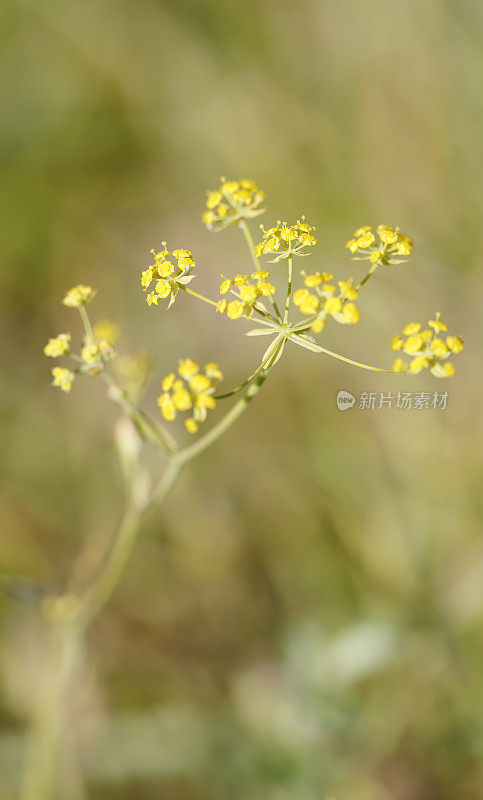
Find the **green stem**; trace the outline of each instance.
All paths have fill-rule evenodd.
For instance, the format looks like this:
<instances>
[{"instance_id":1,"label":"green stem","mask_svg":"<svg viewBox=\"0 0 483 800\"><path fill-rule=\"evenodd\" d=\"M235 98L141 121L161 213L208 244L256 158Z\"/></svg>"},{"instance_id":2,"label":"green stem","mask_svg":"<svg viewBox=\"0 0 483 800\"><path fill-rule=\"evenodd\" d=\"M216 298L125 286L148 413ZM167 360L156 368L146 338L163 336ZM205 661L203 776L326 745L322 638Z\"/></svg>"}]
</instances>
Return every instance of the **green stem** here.
<instances>
[{"instance_id":1,"label":"green stem","mask_svg":"<svg viewBox=\"0 0 483 800\"><path fill-rule=\"evenodd\" d=\"M259 374L256 380L249 388L246 393L230 410L222 419L218 424L196 442L172 456L179 464L183 465L200 454L224 434L246 409L248 405L258 393L268 374L269 370Z\"/></svg>"},{"instance_id":2,"label":"green stem","mask_svg":"<svg viewBox=\"0 0 483 800\"><path fill-rule=\"evenodd\" d=\"M376 271L379 266L379 263L374 263L371 267L366 275L356 287L355 287L358 292L362 286L365 285L370 278Z\"/></svg>"},{"instance_id":3,"label":"green stem","mask_svg":"<svg viewBox=\"0 0 483 800\"><path fill-rule=\"evenodd\" d=\"M69 686L74 668L79 659L79 651L81 647L81 630L74 620L61 620L51 626L50 662L46 669L46 679L39 694L38 702L28 742L26 758L25 777L22 792L22 800L51 800L55 791L55 770L59 754L59 747L64 721L64 713Z\"/></svg>"},{"instance_id":4,"label":"green stem","mask_svg":"<svg viewBox=\"0 0 483 800\"><path fill-rule=\"evenodd\" d=\"M79 308L80 315L83 323L86 336L87 343L91 345L96 343L95 341L92 329L88 315L85 306L81 305Z\"/></svg>"},{"instance_id":5,"label":"green stem","mask_svg":"<svg viewBox=\"0 0 483 800\"><path fill-rule=\"evenodd\" d=\"M61 742L67 691L79 658L79 651L88 627L100 613L114 592L124 572L139 531L142 511L129 504L108 557L98 575L80 597L75 616L52 622L53 647L52 668L48 670L48 680L40 693L38 706L32 726L27 756L25 779L22 800L52 800L55 790L55 772ZM214 428L192 445L181 451L171 453L165 470L151 498L151 504L161 504L177 480L184 465L217 441L239 417L259 391L269 373L269 369L259 374L246 393Z\"/></svg>"},{"instance_id":6,"label":"green stem","mask_svg":"<svg viewBox=\"0 0 483 800\"><path fill-rule=\"evenodd\" d=\"M201 294L193 290L186 286L182 285L179 287L189 294L199 299L216 307L217 306L217 302L212 300Z\"/></svg>"},{"instance_id":7,"label":"green stem","mask_svg":"<svg viewBox=\"0 0 483 800\"><path fill-rule=\"evenodd\" d=\"M395 374L394 369L379 368L356 361L336 353L311 342L311 348L308 348L314 352L320 352L350 364L370 371ZM298 344L294 339L293 343Z\"/></svg>"},{"instance_id":8,"label":"green stem","mask_svg":"<svg viewBox=\"0 0 483 800\"><path fill-rule=\"evenodd\" d=\"M214 396L216 400L226 399L236 394L243 389L255 379L264 369L268 360L267 358L267 362L264 362L250 375L238 386L234 389L230 391L223 394Z\"/></svg>"},{"instance_id":9,"label":"green stem","mask_svg":"<svg viewBox=\"0 0 483 800\"><path fill-rule=\"evenodd\" d=\"M141 512L133 508L128 508L119 528L115 541L107 560L97 577L83 594L80 609L81 617L86 625L97 616L110 598L120 579L131 554L140 526Z\"/></svg>"},{"instance_id":10,"label":"green stem","mask_svg":"<svg viewBox=\"0 0 483 800\"><path fill-rule=\"evenodd\" d=\"M289 313L290 301L292 289L293 267L293 257L291 254L288 258L288 273L287 294L284 314L283 321L285 325L288 320Z\"/></svg>"},{"instance_id":11,"label":"green stem","mask_svg":"<svg viewBox=\"0 0 483 800\"><path fill-rule=\"evenodd\" d=\"M157 505L161 504L178 478L182 468L182 464L179 463L176 456L171 456L159 482L158 483L153 493L152 498L153 502Z\"/></svg>"},{"instance_id":12,"label":"green stem","mask_svg":"<svg viewBox=\"0 0 483 800\"><path fill-rule=\"evenodd\" d=\"M239 226L243 232L250 252L255 269L255 271L259 271L261 269L258 257L257 257L253 240L249 226L245 219L240 219ZM269 299L278 318L281 316L277 305L274 299L270 295Z\"/></svg>"},{"instance_id":13,"label":"green stem","mask_svg":"<svg viewBox=\"0 0 483 800\"><path fill-rule=\"evenodd\" d=\"M260 264L257 256L255 251L255 247L251 233L248 225L245 219L240 219L239 226L242 230L246 240L253 262L256 271L260 271Z\"/></svg>"}]
</instances>

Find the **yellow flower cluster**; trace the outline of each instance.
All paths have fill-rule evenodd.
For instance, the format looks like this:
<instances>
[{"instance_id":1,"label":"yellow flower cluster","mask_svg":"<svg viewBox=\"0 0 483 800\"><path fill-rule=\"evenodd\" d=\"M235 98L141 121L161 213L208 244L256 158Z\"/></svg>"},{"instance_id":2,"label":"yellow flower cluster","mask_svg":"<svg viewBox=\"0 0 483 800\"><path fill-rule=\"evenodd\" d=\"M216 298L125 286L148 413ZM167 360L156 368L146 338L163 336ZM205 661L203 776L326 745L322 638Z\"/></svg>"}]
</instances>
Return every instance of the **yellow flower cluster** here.
<instances>
[{"instance_id":1,"label":"yellow flower cluster","mask_svg":"<svg viewBox=\"0 0 483 800\"><path fill-rule=\"evenodd\" d=\"M115 351L108 341L103 338L93 343L84 342L81 351L81 357L84 363L84 367L83 372L87 372L90 376L95 376L102 370L106 362L115 357Z\"/></svg>"},{"instance_id":2,"label":"yellow flower cluster","mask_svg":"<svg viewBox=\"0 0 483 800\"><path fill-rule=\"evenodd\" d=\"M59 388L66 393L70 392L71 388L75 375L72 371L62 367L54 367L51 371L53 378L52 385Z\"/></svg>"},{"instance_id":3,"label":"yellow flower cluster","mask_svg":"<svg viewBox=\"0 0 483 800\"><path fill-rule=\"evenodd\" d=\"M356 260L367 260L375 266L403 263L407 259L401 259L400 256L408 256L412 253L413 242L408 236L399 232L399 228L385 225L378 225L374 234L372 226L364 226L356 230L353 236L346 244L346 248L353 254L357 253Z\"/></svg>"},{"instance_id":4,"label":"yellow flower cluster","mask_svg":"<svg viewBox=\"0 0 483 800\"><path fill-rule=\"evenodd\" d=\"M120 329L118 324L110 320L104 319L99 321L94 325L93 334L97 343L104 342L113 345L117 342L120 336Z\"/></svg>"},{"instance_id":5,"label":"yellow flower cluster","mask_svg":"<svg viewBox=\"0 0 483 800\"><path fill-rule=\"evenodd\" d=\"M178 411L192 411L193 416L185 420L186 429L191 433L196 433L199 425L206 419L208 409L214 409L216 401L213 395L219 383L224 377L216 363L207 363L204 367L204 374L200 373L198 363L190 358L178 360L178 378L175 373L170 373L163 378L162 387L163 392L158 399L158 404L165 419L171 421L175 419Z\"/></svg>"},{"instance_id":6,"label":"yellow flower cluster","mask_svg":"<svg viewBox=\"0 0 483 800\"><path fill-rule=\"evenodd\" d=\"M423 330L420 323L411 322L403 329L403 336L395 336L391 342L391 347L395 350L400 350L412 358L409 362L398 357L393 365L393 369L397 372L406 372L410 374L417 374L428 367L433 375L440 378L447 377L454 375L455 369L452 363L444 363L451 355L460 353L464 347L462 339L455 335L446 335L444 339L439 335L448 331L447 325L441 319L441 314L437 312L434 319L428 322L429 327Z\"/></svg>"},{"instance_id":7,"label":"yellow flower cluster","mask_svg":"<svg viewBox=\"0 0 483 800\"><path fill-rule=\"evenodd\" d=\"M303 270L305 288L296 291L293 296L293 302L304 315L316 315L311 325L312 330L317 333L321 332L325 325L328 316L332 316L336 321L342 324L356 324L360 318L360 313L353 301L357 299L358 291L353 287L352 279L338 282L339 290L338 294L334 284L330 282L334 276L330 273L315 273L307 275Z\"/></svg>"},{"instance_id":8,"label":"yellow flower cluster","mask_svg":"<svg viewBox=\"0 0 483 800\"><path fill-rule=\"evenodd\" d=\"M84 305L91 301L95 297L96 291L92 287L80 284L74 287L67 292L62 301L63 304L69 307L79 307Z\"/></svg>"},{"instance_id":9,"label":"yellow flower cluster","mask_svg":"<svg viewBox=\"0 0 483 800\"><path fill-rule=\"evenodd\" d=\"M191 270L195 265L191 251L180 249L170 251L166 249L166 242L162 242L163 248L160 252L150 251L154 257L154 264L143 270L141 277L141 284L144 292L151 287L152 282L156 281L154 289L147 294L146 300L148 305L158 305L159 300L169 298L168 309L174 303L180 287L188 284L195 276L191 274ZM170 257L174 258L177 262L176 266L170 261Z\"/></svg>"},{"instance_id":10,"label":"yellow flower cluster","mask_svg":"<svg viewBox=\"0 0 483 800\"><path fill-rule=\"evenodd\" d=\"M259 206L265 198L265 194L254 181L247 179L236 181L228 181L222 176L219 189L207 191L206 209L202 218L208 229L220 230L231 224L237 224L240 220L254 217L264 212Z\"/></svg>"},{"instance_id":11,"label":"yellow flower cluster","mask_svg":"<svg viewBox=\"0 0 483 800\"><path fill-rule=\"evenodd\" d=\"M70 349L71 334L67 333L62 333L54 338L50 338L47 344L44 348L44 354L49 357L57 358L67 354Z\"/></svg>"},{"instance_id":12,"label":"yellow flower cluster","mask_svg":"<svg viewBox=\"0 0 483 800\"><path fill-rule=\"evenodd\" d=\"M266 230L261 226L263 233L262 241L258 244L255 250L257 257L269 254L276 254L272 261L274 263L293 255L307 255L304 251L306 247L314 246L317 242L311 231L315 230L315 227L308 224L305 220L305 215L294 224L290 226L285 222L277 221L276 225Z\"/></svg>"},{"instance_id":13,"label":"yellow flower cluster","mask_svg":"<svg viewBox=\"0 0 483 800\"><path fill-rule=\"evenodd\" d=\"M225 297L218 302L216 309L219 313L227 312L227 316L231 319L237 319L242 316L249 317L252 315L255 304L264 311L264 305L258 301L260 297L269 297L275 294L275 286L267 280L270 276L269 272L265 270L258 270L250 274L255 283L250 282L248 275L239 274L232 279L226 278L222 275L223 280L220 286L220 294L224 295L229 291L239 299L229 302Z\"/></svg>"}]
</instances>

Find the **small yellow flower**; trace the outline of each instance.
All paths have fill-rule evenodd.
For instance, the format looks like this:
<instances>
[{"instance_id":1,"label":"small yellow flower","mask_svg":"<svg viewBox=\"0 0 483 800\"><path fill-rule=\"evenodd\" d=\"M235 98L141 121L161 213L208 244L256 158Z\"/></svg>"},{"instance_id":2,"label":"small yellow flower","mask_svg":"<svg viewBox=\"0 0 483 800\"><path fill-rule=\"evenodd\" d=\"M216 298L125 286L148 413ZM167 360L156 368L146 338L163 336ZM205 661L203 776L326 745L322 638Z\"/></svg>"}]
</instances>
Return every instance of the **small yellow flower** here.
<instances>
[{"instance_id":1,"label":"small yellow flower","mask_svg":"<svg viewBox=\"0 0 483 800\"><path fill-rule=\"evenodd\" d=\"M451 352L457 354L461 352L464 348L464 344L462 339L458 336L451 335L446 337L446 343Z\"/></svg>"},{"instance_id":2,"label":"small yellow flower","mask_svg":"<svg viewBox=\"0 0 483 800\"><path fill-rule=\"evenodd\" d=\"M265 270L259 270L257 271L252 273L251 277L256 280L260 281L264 281L270 277L270 272L269 272Z\"/></svg>"},{"instance_id":3,"label":"small yellow flower","mask_svg":"<svg viewBox=\"0 0 483 800\"><path fill-rule=\"evenodd\" d=\"M222 314L226 311L228 303L227 299L225 298L224 298L218 302L216 306L216 310L217 312Z\"/></svg>"},{"instance_id":4,"label":"small yellow flower","mask_svg":"<svg viewBox=\"0 0 483 800\"><path fill-rule=\"evenodd\" d=\"M239 287L243 286L248 280L248 275L241 274L237 274L234 278L232 282L234 286Z\"/></svg>"},{"instance_id":5,"label":"small yellow flower","mask_svg":"<svg viewBox=\"0 0 483 800\"><path fill-rule=\"evenodd\" d=\"M191 418L188 418L185 422L185 427L188 432L193 434L197 433L199 427L198 424L195 419Z\"/></svg>"},{"instance_id":6,"label":"small yellow flower","mask_svg":"<svg viewBox=\"0 0 483 800\"><path fill-rule=\"evenodd\" d=\"M411 374L417 374L423 370L427 365L428 367L429 362L427 358L423 356L416 356L410 363L407 371Z\"/></svg>"},{"instance_id":7,"label":"small yellow flower","mask_svg":"<svg viewBox=\"0 0 483 800\"><path fill-rule=\"evenodd\" d=\"M371 230L359 236L358 241L358 247L361 249L366 249L372 245L375 241L375 237Z\"/></svg>"},{"instance_id":8,"label":"small yellow flower","mask_svg":"<svg viewBox=\"0 0 483 800\"><path fill-rule=\"evenodd\" d=\"M174 265L169 261L162 261L161 263L157 264L156 269L157 275L161 278L169 278L176 271Z\"/></svg>"},{"instance_id":9,"label":"small yellow flower","mask_svg":"<svg viewBox=\"0 0 483 800\"><path fill-rule=\"evenodd\" d=\"M354 287L352 283L352 279L347 281L339 281L338 283L339 287L342 297L349 300L353 300L357 299L358 295L358 291Z\"/></svg>"},{"instance_id":10,"label":"small yellow flower","mask_svg":"<svg viewBox=\"0 0 483 800\"><path fill-rule=\"evenodd\" d=\"M170 395L164 392L158 399L158 404L161 410L161 412L164 418L169 421L173 421L176 417L176 408L174 403Z\"/></svg>"},{"instance_id":11,"label":"small yellow flower","mask_svg":"<svg viewBox=\"0 0 483 800\"><path fill-rule=\"evenodd\" d=\"M206 205L209 210L211 210L221 203L223 195L220 191L212 191L208 193L207 198Z\"/></svg>"},{"instance_id":12,"label":"small yellow flower","mask_svg":"<svg viewBox=\"0 0 483 800\"><path fill-rule=\"evenodd\" d=\"M360 312L353 302L347 302L342 309L342 313L346 320L350 324L355 324L359 321L360 317Z\"/></svg>"},{"instance_id":13,"label":"small yellow flower","mask_svg":"<svg viewBox=\"0 0 483 800\"><path fill-rule=\"evenodd\" d=\"M47 344L44 348L44 355L55 358L60 357L68 353L70 348L71 335L67 333L62 333L54 338L50 338Z\"/></svg>"},{"instance_id":14,"label":"small yellow flower","mask_svg":"<svg viewBox=\"0 0 483 800\"><path fill-rule=\"evenodd\" d=\"M443 367L444 371L445 371L447 376L450 377L454 375L455 373L455 367L450 363L445 363Z\"/></svg>"},{"instance_id":15,"label":"small yellow flower","mask_svg":"<svg viewBox=\"0 0 483 800\"><path fill-rule=\"evenodd\" d=\"M311 327L315 333L319 333L323 330L324 326L325 328L326 320L321 317L318 317L313 323Z\"/></svg>"},{"instance_id":16,"label":"small yellow flower","mask_svg":"<svg viewBox=\"0 0 483 800\"><path fill-rule=\"evenodd\" d=\"M171 291L171 285L169 281L165 279L159 279L155 285L155 291L159 298L164 299L170 295Z\"/></svg>"},{"instance_id":17,"label":"small yellow flower","mask_svg":"<svg viewBox=\"0 0 483 800\"><path fill-rule=\"evenodd\" d=\"M92 287L80 284L74 287L67 292L62 301L63 304L69 307L79 307L86 304L92 300L96 293Z\"/></svg>"},{"instance_id":18,"label":"small yellow flower","mask_svg":"<svg viewBox=\"0 0 483 800\"><path fill-rule=\"evenodd\" d=\"M441 339L435 336L430 343L429 347L432 353L436 356L441 358L447 356L450 352L448 347L446 343Z\"/></svg>"},{"instance_id":19,"label":"small yellow flower","mask_svg":"<svg viewBox=\"0 0 483 800\"><path fill-rule=\"evenodd\" d=\"M304 283L306 287L313 288L317 287L324 281L324 277L321 273L317 272L317 273L307 275L304 279Z\"/></svg>"},{"instance_id":20,"label":"small yellow flower","mask_svg":"<svg viewBox=\"0 0 483 800\"><path fill-rule=\"evenodd\" d=\"M440 312L436 312L434 320L430 320L428 323L434 330L437 333L448 330L447 325L440 319L441 315Z\"/></svg>"},{"instance_id":21,"label":"small yellow flower","mask_svg":"<svg viewBox=\"0 0 483 800\"><path fill-rule=\"evenodd\" d=\"M276 290L274 285L266 281L259 281L257 284L257 288L262 296L270 296L274 294Z\"/></svg>"},{"instance_id":22,"label":"small yellow flower","mask_svg":"<svg viewBox=\"0 0 483 800\"><path fill-rule=\"evenodd\" d=\"M377 249L371 252L369 256L369 261L374 264L378 263L381 259L385 253L381 250Z\"/></svg>"},{"instance_id":23,"label":"small yellow flower","mask_svg":"<svg viewBox=\"0 0 483 800\"><path fill-rule=\"evenodd\" d=\"M237 181L228 181L224 183L223 183L221 188L224 193L229 194L233 194L238 191L239 186L239 182Z\"/></svg>"},{"instance_id":24,"label":"small yellow flower","mask_svg":"<svg viewBox=\"0 0 483 800\"><path fill-rule=\"evenodd\" d=\"M210 395L204 393L200 393L196 398L195 403L196 408L201 410L206 409L211 409L215 408L216 402L215 398Z\"/></svg>"},{"instance_id":25,"label":"small yellow flower","mask_svg":"<svg viewBox=\"0 0 483 800\"><path fill-rule=\"evenodd\" d=\"M176 378L175 373L169 373L169 374L165 376L162 382L162 388L163 392L169 392L169 391L173 386L175 379Z\"/></svg>"},{"instance_id":26,"label":"small yellow flower","mask_svg":"<svg viewBox=\"0 0 483 800\"><path fill-rule=\"evenodd\" d=\"M332 315L341 311L342 306L342 302L340 298L331 297L327 299L324 306L327 313Z\"/></svg>"},{"instance_id":27,"label":"small yellow flower","mask_svg":"<svg viewBox=\"0 0 483 800\"><path fill-rule=\"evenodd\" d=\"M219 290L220 294L226 294L229 290L231 288L232 282L230 279L224 279L220 286Z\"/></svg>"},{"instance_id":28,"label":"small yellow flower","mask_svg":"<svg viewBox=\"0 0 483 800\"><path fill-rule=\"evenodd\" d=\"M192 256L192 252L186 249L179 248L172 251L172 255L178 260L180 259L189 258Z\"/></svg>"},{"instance_id":29,"label":"small yellow flower","mask_svg":"<svg viewBox=\"0 0 483 800\"><path fill-rule=\"evenodd\" d=\"M361 237L371 232L372 230L372 226L363 226L359 228L354 232L354 237L357 238Z\"/></svg>"},{"instance_id":30,"label":"small yellow flower","mask_svg":"<svg viewBox=\"0 0 483 800\"><path fill-rule=\"evenodd\" d=\"M151 292L147 295L146 300L149 307L153 304L158 305L159 298L160 297L153 292Z\"/></svg>"},{"instance_id":31,"label":"small yellow flower","mask_svg":"<svg viewBox=\"0 0 483 800\"><path fill-rule=\"evenodd\" d=\"M230 319L237 319L244 315L245 310L245 306L243 302L235 300L229 303L227 307L227 314Z\"/></svg>"},{"instance_id":32,"label":"small yellow flower","mask_svg":"<svg viewBox=\"0 0 483 800\"><path fill-rule=\"evenodd\" d=\"M391 340L391 346L393 350L397 350L401 349L404 342L403 338L401 336L397 335Z\"/></svg>"},{"instance_id":33,"label":"small yellow flower","mask_svg":"<svg viewBox=\"0 0 483 800\"><path fill-rule=\"evenodd\" d=\"M359 244L357 239L353 238L352 238L347 241L347 242L345 246L351 253L356 253L359 248Z\"/></svg>"},{"instance_id":34,"label":"small yellow flower","mask_svg":"<svg viewBox=\"0 0 483 800\"><path fill-rule=\"evenodd\" d=\"M72 383L76 375L71 371L65 368L59 367L54 367L51 371L53 378L52 385L59 388L63 391L67 393L71 390Z\"/></svg>"},{"instance_id":35,"label":"small yellow flower","mask_svg":"<svg viewBox=\"0 0 483 800\"><path fill-rule=\"evenodd\" d=\"M199 369L198 363L193 360L188 358L179 360L178 365L178 371L181 377L185 379L189 379L197 373Z\"/></svg>"},{"instance_id":36,"label":"small yellow flower","mask_svg":"<svg viewBox=\"0 0 483 800\"><path fill-rule=\"evenodd\" d=\"M240 288L240 296L242 300L246 302L250 303L254 303L259 296L259 292L256 286L251 284L247 284Z\"/></svg>"},{"instance_id":37,"label":"small yellow flower","mask_svg":"<svg viewBox=\"0 0 483 800\"><path fill-rule=\"evenodd\" d=\"M310 293L309 293L308 289L298 289L293 295L292 300L294 304L294 305L299 306L301 305L305 298L309 296Z\"/></svg>"},{"instance_id":38,"label":"small yellow flower","mask_svg":"<svg viewBox=\"0 0 483 800\"><path fill-rule=\"evenodd\" d=\"M398 373L404 371L404 364L403 359L399 358L394 361L393 366L393 370Z\"/></svg>"},{"instance_id":39,"label":"small yellow flower","mask_svg":"<svg viewBox=\"0 0 483 800\"><path fill-rule=\"evenodd\" d=\"M143 288L148 288L153 280L154 274L153 269L154 268L150 267L141 272L141 284Z\"/></svg>"},{"instance_id":40,"label":"small yellow flower","mask_svg":"<svg viewBox=\"0 0 483 800\"><path fill-rule=\"evenodd\" d=\"M378 235L382 242L386 244L391 245L396 243L398 239L397 228L395 229L389 226L379 225L377 228Z\"/></svg>"},{"instance_id":41,"label":"small yellow flower","mask_svg":"<svg viewBox=\"0 0 483 800\"><path fill-rule=\"evenodd\" d=\"M206 392L207 389L210 388L211 383L210 379L207 375L203 375L199 373L190 378L190 386L197 394Z\"/></svg>"},{"instance_id":42,"label":"small yellow flower","mask_svg":"<svg viewBox=\"0 0 483 800\"><path fill-rule=\"evenodd\" d=\"M214 227L213 226L216 220L216 214L212 211L205 211L202 216L202 220L208 228Z\"/></svg>"},{"instance_id":43,"label":"small yellow flower","mask_svg":"<svg viewBox=\"0 0 483 800\"><path fill-rule=\"evenodd\" d=\"M403 350L408 354L414 354L420 351L424 345L424 339L419 335L412 335L414 336L409 336L403 346Z\"/></svg>"},{"instance_id":44,"label":"small yellow flower","mask_svg":"<svg viewBox=\"0 0 483 800\"><path fill-rule=\"evenodd\" d=\"M98 360L100 355L100 350L98 345L94 344L85 344L81 350L81 356L84 361L88 364L92 364Z\"/></svg>"},{"instance_id":45,"label":"small yellow flower","mask_svg":"<svg viewBox=\"0 0 483 800\"><path fill-rule=\"evenodd\" d=\"M223 379L223 375L220 369L218 364L214 362L208 362L204 367L205 372L209 377L219 381Z\"/></svg>"},{"instance_id":46,"label":"small yellow flower","mask_svg":"<svg viewBox=\"0 0 483 800\"><path fill-rule=\"evenodd\" d=\"M174 391L172 396L172 400L177 411L184 411L188 410L192 407L192 403L190 393L184 387L180 387Z\"/></svg>"},{"instance_id":47,"label":"small yellow flower","mask_svg":"<svg viewBox=\"0 0 483 800\"><path fill-rule=\"evenodd\" d=\"M315 313L319 310L320 304L319 298L315 295L308 293L304 298L300 304L300 312L307 315Z\"/></svg>"},{"instance_id":48,"label":"small yellow flower","mask_svg":"<svg viewBox=\"0 0 483 800\"><path fill-rule=\"evenodd\" d=\"M410 255L412 251L413 243L411 239L408 236L400 234L397 246L397 250L398 254L406 256Z\"/></svg>"},{"instance_id":49,"label":"small yellow flower","mask_svg":"<svg viewBox=\"0 0 483 800\"><path fill-rule=\"evenodd\" d=\"M403 334L407 336L411 336L411 335L419 333L419 332L421 328L421 324L419 323L412 322L408 324L407 324L403 330Z\"/></svg>"}]
</instances>

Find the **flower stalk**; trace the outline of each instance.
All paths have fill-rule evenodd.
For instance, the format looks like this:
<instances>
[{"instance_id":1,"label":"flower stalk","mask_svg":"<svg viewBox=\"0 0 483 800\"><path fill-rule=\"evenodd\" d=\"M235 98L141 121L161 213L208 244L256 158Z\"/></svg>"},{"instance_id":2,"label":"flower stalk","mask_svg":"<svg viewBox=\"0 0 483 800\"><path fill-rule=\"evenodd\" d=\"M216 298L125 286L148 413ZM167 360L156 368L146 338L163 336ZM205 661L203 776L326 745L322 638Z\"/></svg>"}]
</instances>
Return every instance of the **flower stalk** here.
<instances>
[{"instance_id":1,"label":"flower stalk","mask_svg":"<svg viewBox=\"0 0 483 800\"><path fill-rule=\"evenodd\" d=\"M358 294L373 274L403 262L412 253L412 240L397 228L385 225L360 227L345 245L355 260L366 260L371 264L366 275L357 283L352 277L335 282L332 273L319 271L295 273L294 259L310 256L317 241L304 215L292 225L279 221L263 231L261 241L255 246L247 221L263 213L264 192L251 180L230 181L222 178L219 187L208 192L203 220L209 230L242 229L250 255L252 273L222 278L219 300L213 300L191 288L196 263L191 251L183 248L169 250L165 241L159 250L151 250L152 262L140 275L149 308L171 307L179 296L188 296L215 308L218 314L234 321L255 319L260 327L247 331L246 336L272 336L257 368L233 390L220 393L217 387L224 377L217 363L210 361L202 367L191 358L180 358L176 370L162 378L158 405L162 416L168 424L186 412L185 429L194 436L219 402L245 392L209 431L182 448L166 426L154 422L137 404L147 377L146 359L132 357L114 362L115 378L108 363L117 356L114 347L119 333L117 324L104 321L92 326L85 306L96 296L94 288L80 284L68 291L62 301L65 306L78 309L85 329L80 353L71 352L72 336L67 331L49 339L43 351L50 358L70 358L72 369L60 365L52 368L53 385L68 394L77 376L100 377L106 385L108 395L123 411L123 424L117 427L115 439L126 495L124 514L105 560L82 591L47 598L38 610L49 625L50 666L33 717L27 752L22 800L52 800L57 794L57 770L68 696L84 647L87 632L114 593L126 569L146 512L165 502L185 466L219 440L241 416L259 392L271 370L280 360L288 341L312 353L323 354L359 368L376 372L416 374L427 367L434 377L443 378L454 375L454 366L446 359L463 351L463 342L460 336L448 333L438 311L426 328L412 321L391 342L391 347L411 359L397 358L392 368L378 368L322 347L314 337L322 333L329 322L352 326L359 322ZM143 440L161 452L165 469L153 488L141 455ZM260 262L267 255L271 265L287 264L285 299L281 299L282 317L276 299L278 278L273 284L270 272ZM291 318L292 307L302 317ZM302 285L293 292L297 277Z\"/></svg>"}]
</instances>

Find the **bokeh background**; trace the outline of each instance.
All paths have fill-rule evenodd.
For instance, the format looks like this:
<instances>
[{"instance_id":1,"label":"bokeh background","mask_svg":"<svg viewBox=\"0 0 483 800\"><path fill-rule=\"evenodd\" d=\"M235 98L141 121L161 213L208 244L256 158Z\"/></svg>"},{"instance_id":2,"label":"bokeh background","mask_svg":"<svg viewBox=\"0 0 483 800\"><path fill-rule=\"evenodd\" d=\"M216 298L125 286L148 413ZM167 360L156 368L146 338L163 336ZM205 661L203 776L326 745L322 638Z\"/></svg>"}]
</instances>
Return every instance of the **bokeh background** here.
<instances>
[{"instance_id":1,"label":"bokeh background","mask_svg":"<svg viewBox=\"0 0 483 800\"><path fill-rule=\"evenodd\" d=\"M417 243L409 264L379 273L361 297L358 328L331 325L324 335L328 346L372 364L391 364L390 338L410 319L426 320L438 309L467 345L449 382L447 410L336 410L336 391L443 391L443 383L431 377L377 376L292 347L238 426L187 470L163 508L148 516L125 579L91 633L84 667L71 700L69 734L75 741L61 762L62 800L326 800L476 800L482 796L483 605L481 355L482 5L476 0L301 0L292 3L177 0L4 1L0 23L1 167L0 195L1 413L0 561L3 573L62 590L85 536L107 544L119 517L122 492L112 456L111 431L117 414L98 381L78 379L69 397L51 389L42 347L49 336L67 328L80 337L77 315L59 304L64 291L77 281L97 286L93 318L116 318L122 327L121 350L149 349L155 360L144 404L155 415L160 379L182 355L221 363L229 389L257 365L261 340L243 338L244 322L230 322L184 296L170 312L146 308L138 275L162 240L193 250L199 264L197 288L215 294L219 274L248 270L245 243L236 231L210 234L199 223L206 189L216 187L219 176L254 178L267 192L265 223L305 213L317 226L319 243L309 264L343 277L362 274L343 248L347 237L361 224L399 224ZM45 632L34 612L4 596L1 600L0 798L16 797L26 728L45 658Z\"/></svg>"}]
</instances>

